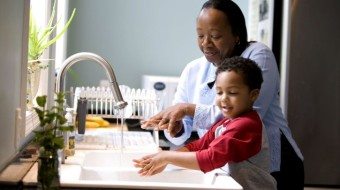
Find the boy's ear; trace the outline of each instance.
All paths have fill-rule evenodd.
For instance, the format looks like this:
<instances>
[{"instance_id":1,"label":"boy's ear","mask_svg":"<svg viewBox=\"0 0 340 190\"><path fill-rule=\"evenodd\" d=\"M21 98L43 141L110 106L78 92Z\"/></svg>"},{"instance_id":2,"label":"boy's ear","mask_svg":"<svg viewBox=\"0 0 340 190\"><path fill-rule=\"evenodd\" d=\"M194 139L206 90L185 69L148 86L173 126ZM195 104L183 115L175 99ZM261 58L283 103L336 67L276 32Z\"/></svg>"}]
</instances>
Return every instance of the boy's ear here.
<instances>
[{"instance_id":1,"label":"boy's ear","mask_svg":"<svg viewBox=\"0 0 340 190\"><path fill-rule=\"evenodd\" d=\"M259 89L253 89L250 93L250 97L253 103L254 102L256 102L254 101L258 98L260 91Z\"/></svg>"}]
</instances>

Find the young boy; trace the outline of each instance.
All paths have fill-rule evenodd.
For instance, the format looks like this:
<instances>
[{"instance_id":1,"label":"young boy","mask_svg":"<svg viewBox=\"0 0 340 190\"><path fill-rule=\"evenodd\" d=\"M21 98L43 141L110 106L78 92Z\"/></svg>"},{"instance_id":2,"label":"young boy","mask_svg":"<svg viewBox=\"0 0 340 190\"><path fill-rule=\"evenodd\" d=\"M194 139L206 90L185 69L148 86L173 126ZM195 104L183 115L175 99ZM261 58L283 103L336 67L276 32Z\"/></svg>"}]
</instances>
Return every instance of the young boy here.
<instances>
[{"instance_id":1,"label":"young boy","mask_svg":"<svg viewBox=\"0 0 340 190\"><path fill-rule=\"evenodd\" d=\"M224 60L216 71L216 78L215 82L216 92L216 104L222 111L224 118L213 125L210 129L201 139L194 141L175 151L163 151L134 160L135 166L141 168L139 171L140 175L147 176L156 174L164 170L167 164L171 164L186 168L200 170L204 172L208 172L214 169L224 167L235 180L242 185L244 189L276 189L276 183L274 178L270 175L269 166L270 160L266 136L265 129L259 116L253 108L253 104L258 96L263 80L261 70L252 60L239 57L232 57Z\"/></svg>"}]
</instances>

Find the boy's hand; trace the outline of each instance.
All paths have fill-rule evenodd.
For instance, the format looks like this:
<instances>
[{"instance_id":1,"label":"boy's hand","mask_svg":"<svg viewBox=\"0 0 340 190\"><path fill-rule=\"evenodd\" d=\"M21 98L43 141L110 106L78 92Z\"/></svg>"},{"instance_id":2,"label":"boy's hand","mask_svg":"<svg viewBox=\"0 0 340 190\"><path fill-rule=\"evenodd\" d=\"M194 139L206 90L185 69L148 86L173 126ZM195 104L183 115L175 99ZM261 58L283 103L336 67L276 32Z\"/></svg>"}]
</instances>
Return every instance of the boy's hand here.
<instances>
[{"instance_id":1,"label":"boy's hand","mask_svg":"<svg viewBox=\"0 0 340 190\"><path fill-rule=\"evenodd\" d=\"M163 171L166 167L168 163L166 162L164 153L166 152L162 151L158 153L145 156L140 159L134 159L133 161L135 162L134 166L142 169L137 172L142 176L149 176L154 175Z\"/></svg>"}]
</instances>

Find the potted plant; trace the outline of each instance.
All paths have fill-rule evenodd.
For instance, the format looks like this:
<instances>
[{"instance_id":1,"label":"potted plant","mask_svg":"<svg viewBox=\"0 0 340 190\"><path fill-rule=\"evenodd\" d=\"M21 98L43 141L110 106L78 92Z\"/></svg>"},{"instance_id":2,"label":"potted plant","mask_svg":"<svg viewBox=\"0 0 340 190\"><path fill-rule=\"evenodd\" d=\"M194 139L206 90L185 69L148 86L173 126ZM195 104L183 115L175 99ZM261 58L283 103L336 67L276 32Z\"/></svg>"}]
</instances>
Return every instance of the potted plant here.
<instances>
[{"instance_id":1,"label":"potted plant","mask_svg":"<svg viewBox=\"0 0 340 190\"><path fill-rule=\"evenodd\" d=\"M53 106L49 109L46 109L46 96L39 96L35 99L39 107L34 107L34 109L38 115L39 121L39 129L34 131L35 135L34 142L38 145L39 149L38 166L38 174L37 178L38 184L38 189L59 189L60 185L59 169L58 150L62 150L64 147L64 140L62 134L64 132L71 131L75 130L73 125L68 125L66 119L64 115L64 101L65 101L63 93L56 93L55 106Z\"/></svg>"},{"instance_id":2,"label":"potted plant","mask_svg":"<svg viewBox=\"0 0 340 190\"><path fill-rule=\"evenodd\" d=\"M33 106L33 102L32 101L35 97L37 93L39 87L40 73L41 69L47 68L49 59L41 59L41 56L48 47L53 44L66 32L72 21L75 15L76 9L73 9L72 13L70 17L66 23L62 28L62 30L53 37L52 36L56 29L58 25L59 21L58 20L55 24L54 20L56 12L55 8L57 0L55 1L53 7L49 20L46 27L40 28L39 29L37 25L32 13L30 13L29 26L29 41L28 53L27 82L27 87L28 85L27 92L27 102L29 108Z\"/></svg>"}]
</instances>

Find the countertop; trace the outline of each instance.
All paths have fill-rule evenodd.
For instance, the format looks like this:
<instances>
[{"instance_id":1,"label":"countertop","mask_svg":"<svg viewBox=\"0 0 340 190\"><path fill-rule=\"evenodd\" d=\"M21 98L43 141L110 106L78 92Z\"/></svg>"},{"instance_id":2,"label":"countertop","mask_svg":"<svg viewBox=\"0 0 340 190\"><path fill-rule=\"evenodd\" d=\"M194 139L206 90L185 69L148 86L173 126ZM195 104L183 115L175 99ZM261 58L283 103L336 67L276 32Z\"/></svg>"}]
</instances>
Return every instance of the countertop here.
<instances>
[{"instance_id":1,"label":"countertop","mask_svg":"<svg viewBox=\"0 0 340 190\"><path fill-rule=\"evenodd\" d=\"M80 178L82 170L84 158L88 153L95 152L96 156L102 152L107 152L107 150L96 150L76 149L75 155L67 158L64 164L60 164L60 175L61 189L166 189L171 186L173 188L177 189L186 186L187 189L206 188L212 186L211 182L204 184L200 182L185 185L176 183L167 183L168 180L158 182L159 187L153 183L133 181L137 178L135 178L131 181L118 181L114 182L110 181L96 181L90 180L88 181ZM38 165L37 160L32 159L28 161L19 160L19 162L14 162L7 167L0 175L0 187L12 186L16 187L11 189L36 189ZM213 183L217 189L242 189L236 181L229 176L222 176L222 178L217 177ZM100 132L106 133L107 132L121 131L121 125L112 124L110 127L104 128L92 128L86 129L90 135ZM110 161L98 161L105 164L105 167L108 167L106 163L111 163L112 158ZM126 152L132 152L136 150L126 149ZM101 156L93 160L98 160L98 158L105 158L108 156ZM123 126L123 131L127 131L127 126ZM163 178L168 178L167 172ZM211 173L209 176L217 175L215 173ZM119 152L118 150L108 151L111 152ZM145 150L149 147L143 147ZM191 174L185 176L193 176ZM188 177L182 177L183 179ZM200 175L203 176L199 171ZM209 177L208 179L213 179ZM176 172L176 176L178 176Z\"/></svg>"},{"instance_id":2,"label":"countertop","mask_svg":"<svg viewBox=\"0 0 340 190\"><path fill-rule=\"evenodd\" d=\"M31 144L29 144L20 152L18 154L9 165L4 168L0 173L0 187L8 189L21 189L25 183L31 185L33 184L36 185L37 167L37 155L36 153L37 147ZM87 131L121 131L121 125L113 124L108 127L102 128L86 128ZM123 130L126 131L128 129L126 125L123 125Z\"/></svg>"}]
</instances>

